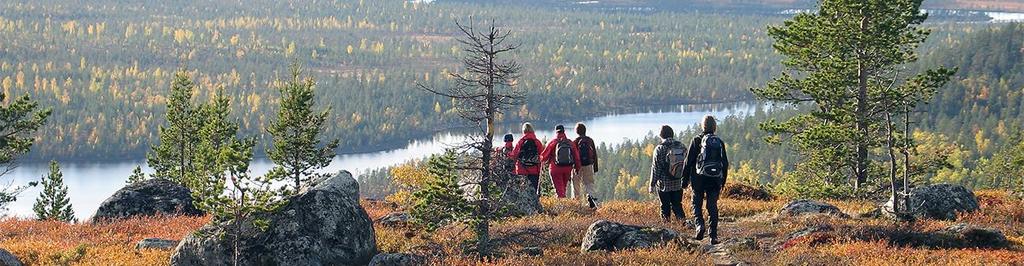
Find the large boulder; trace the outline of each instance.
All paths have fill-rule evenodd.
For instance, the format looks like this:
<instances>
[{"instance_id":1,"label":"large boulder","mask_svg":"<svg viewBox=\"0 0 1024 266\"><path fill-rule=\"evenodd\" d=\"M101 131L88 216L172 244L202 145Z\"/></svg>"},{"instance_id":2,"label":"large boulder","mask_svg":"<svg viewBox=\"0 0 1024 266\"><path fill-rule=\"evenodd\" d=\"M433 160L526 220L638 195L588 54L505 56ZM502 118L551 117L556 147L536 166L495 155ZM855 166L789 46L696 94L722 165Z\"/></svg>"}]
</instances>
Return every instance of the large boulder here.
<instances>
[{"instance_id":1,"label":"large boulder","mask_svg":"<svg viewBox=\"0 0 1024 266\"><path fill-rule=\"evenodd\" d=\"M101 204L92 219L94 222L115 219L120 219L135 216L148 216L160 214L179 214L197 216L205 214L194 207L191 192L188 188L174 182L164 179L150 179L134 184L130 184L119 190Z\"/></svg>"},{"instance_id":2,"label":"large boulder","mask_svg":"<svg viewBox=\"0 0 1024 266\"><path fill-rule=\"evenodd\" d=\"M641 248L647 248L665 244L678 238L680 234L670 229L658 228L629 225L603 220L599 220L589 226L585 236L581 245L581 251L586 252L603 250L606 251Z\"/></svg>"},{"instance_id":3,"label":"large boulder","mask_svg":"<svg viewBox=\"0 0 1024 266\"><path fill-rule=\"evenodd\" d=\"M238 246L240 253L240 265L366 265L377 252L374 230L369 216L359 203L358 183L349 172L343 171L337 175L315 181L313 186L289 198L286 204L274 212L254 215L268 222L269 226L264 231L252 226L252 219L242 221ZM220 235L230 235L230 224L211 223L186 237L171 256L171 265L233 265L233 237L220 237Z\"/></svg>"},{"instance_id":4,"label":"large boulder","mask_svg":"<svg viewBox=\"0 0 1024 266\"><path fill-rule=\"evenodd\" d=\"M981 248L1000 248L1008 246L1010 243L1004 233L997 229L983 227L979 227L961 223L962 224L956 224L946 228L945 233L949 234L962 241L962 247Z\"/></svg>"},{"instance_id":5,"label":"large boulder","mask_svg":"<svg viewBox=\"0 0 1024 266\"><path fill-rule=\"evenodd\" d=\"M847 218L850 217L844 213L837 207L828 203L804 199L803 199L790 202L781 209L777 215L777 217L793 217L805 215L824 214Z\"/></svg>"},{"instance_id":6,"label":"large boulder","mask_svg":"<svg viewBox=\"0 0 1024 266\"><path fill-rule=\"evenodd\" d=\"M0 266L22 266L23 264L17 257L7 251L3 249L0 249Z\"/></svg>"},{"instance_id":7,"label":"large boulder","mask_svg":"<svg viewBox=\"0 0 1024 266\"><path fill-rule=\"evenodd\" d=\"M919 218L923 218L943 220L955 220L959 212L971 212L979 209L979 205L977 199L972 191L961 185L945 184L933 185L918 187L911 190L907 199L910 207L909 214ZM883 214L888 217L895 217L896 213L894 211L892 198L880 207Z\"/></svg>"},{"instance_id":8,"label":"large boulder","mask_svg":"<svg viewBox=\"0 0 1024 266\"><path fill-rule=\"evenodd\" d=\"M499 178L496 183L498 188L501 189L502 200L508 215L515 216L527 216L534 215L544 212L536 192L529 184L525 177L516 175L509 178Z\"/></svg>"}]
</instances>

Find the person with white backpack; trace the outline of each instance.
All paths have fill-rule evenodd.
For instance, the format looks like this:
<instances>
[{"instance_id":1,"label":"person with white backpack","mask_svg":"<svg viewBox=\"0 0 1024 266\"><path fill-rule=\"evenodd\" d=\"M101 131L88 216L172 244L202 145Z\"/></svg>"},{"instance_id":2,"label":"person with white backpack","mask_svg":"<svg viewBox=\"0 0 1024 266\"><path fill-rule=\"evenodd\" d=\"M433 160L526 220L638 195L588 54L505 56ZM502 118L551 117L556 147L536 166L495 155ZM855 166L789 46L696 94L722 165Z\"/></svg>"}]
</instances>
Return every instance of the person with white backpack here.
<instances>
[{"instance_id":1,"label":"person with white backpack","mask_svg":"<svg viewBox=\"0 0 1024 266\"><path fill-rule=\"evenodd\" d=\"M685 159L687 148L680 142L673 139L675 134L672 128L667 125L663 125L659 135L663 141L654 149L652 157L651 176L650 186L648 192L652 194L656 192L661 203L661 216L664 222L670 222L671 215L674 213L677 220L681 221L685 221L685 213L682 207L682 198L683 190L688 184L688 179L684 171Z\"/></svg>"},{"instance_id":2,"label":"person with white backpack","mask_svg":"<svg viewBox=\"0 0 1024 266\"><path fill-rule=\"evenodd\" d=\"M717 130L717 122L713 116L708 115L704 117L701 125L703 133L693 138L685 164L685 171L691 182L692 196L692 204L696 233L694 239L701 241L704 237L705 231L709 231L710 240L711 244L718 244L718 198L727 178L729 165L725 143L715 134ZM702 208L704 204L707 210L709 223L706 228Z\"/></svg>"}]
</instances>

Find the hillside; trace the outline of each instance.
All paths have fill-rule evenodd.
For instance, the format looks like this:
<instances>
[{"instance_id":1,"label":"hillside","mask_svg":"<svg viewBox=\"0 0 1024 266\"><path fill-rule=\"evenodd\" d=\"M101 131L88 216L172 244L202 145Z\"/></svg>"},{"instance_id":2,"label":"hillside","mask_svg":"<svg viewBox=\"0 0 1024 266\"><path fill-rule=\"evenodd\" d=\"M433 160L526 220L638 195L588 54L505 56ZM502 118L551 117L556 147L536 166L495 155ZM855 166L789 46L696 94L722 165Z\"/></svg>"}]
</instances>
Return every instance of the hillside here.
<instances>
[{"instance_id":1,"label":"hillside","mask_svg":"<svg viewBox=\"0 0 1024 266\"><path fill-rule=\"evenodd\" d=\"M811 0L614 0L592 1L546 0L515 1L521 4L529 4L563 8L600 8L614 10L618 7L622 10L657 11L691 11L695 10L712 11L720 11L769 12L784 9L805 9L813 7L817 1ZM1024 12L1024 3L1014 0L930 0L924 2L924 8L931 9L945 9L1012 12ZM446 0L457 2L487 2L500 3L504 1L484 0Z\"/></svg>"},{"instance_id":2,"label":"hillside","mask_svg":"<svg viewBox=\"0 0 1024 266\"><path fill-rule=\"evenodd\" d=\"M775 219L774 214L788 201L781 199L766 201L727 199L721 201L723 240L752 238L755 244L746 248L732 248L727 259L766 265L794 264L829 265L910 265L1023 264L1024 262L1024 201L999 191L984 191L977 194L982 207L979 212L961 215L954 221L921 221L911 224L900 224L877 218L855 218L847 219L824 216ZM594 252L581 255L579 250L583 235L590 223L602 219L630 224L665 227L677 230L685 235L692 231L679 224L663 224L656 216L657 203L649 201L614 201L605 203L595 212L570 201L543 198L545 214L501 221L492 228L492 233L499 236L528 229L538 229L543 232L535 236L525 236L504 248L505 256L491 262L495 265L588 264L643 265L681 263L707 264L725 259L722 253L710 255L700 252L701 247L672 244L658 248L612 252ZM147 236L179 239L204 223L209 218L154 217L100 225L10 220L0 221L0 248L7 249L31 265L66 264L94 264L165 265L170 251L135 251L134 244ZM434 234L411 228L392 228L374 224L380 252L409 252L431 256L431 265L476 265L475 259L461 253L460 245L472 236L460 226L445 227ZM958 223L965 223L999 229L1006 233L1013 245L1007 249L941 248L915 247L899 237L943 228ZM854 217L873 208L873 203L861 201L830 201ZM806 228L819 226L837 228L837 233L822 233L786 242L788 234ZM362 205L374 220L394 211L394 207L384 203L364 201ZM539 246L545 254L541 257L533 257L517 253L519 249L528 246Z\"/></svg>"}]
</instances>

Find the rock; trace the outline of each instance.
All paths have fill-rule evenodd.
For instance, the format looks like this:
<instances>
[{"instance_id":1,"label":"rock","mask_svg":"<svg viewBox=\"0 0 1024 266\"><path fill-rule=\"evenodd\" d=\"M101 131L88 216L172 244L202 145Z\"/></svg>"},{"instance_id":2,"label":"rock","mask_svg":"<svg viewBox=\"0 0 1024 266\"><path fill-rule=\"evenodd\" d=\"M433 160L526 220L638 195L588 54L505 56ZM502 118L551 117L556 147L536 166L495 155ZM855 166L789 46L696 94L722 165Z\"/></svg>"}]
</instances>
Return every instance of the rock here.
<instances>
[{"instance_id":1,"label":"rock","mask_svg":"<svg viewBox=\"0 0 1024 266\"><path fill-rule=\"evenodd\" d=\"M0 249L0 266L20 266L24 265L17 257L7 251L3 249Z\"/></svg>"},{"instance_id":2,"label":"rock","mask_svg":"<svg viewBox=\"0 0 1024 266\"><path fill-rule=\"evenodd\" d=\"M401 253L381 253L374 256L369 263L368 266L411 266L424 265L427 259L422 256L417 255L413 254Z\"/></svg>"},{"instance_id":3,"label":"rock","mask_svg":"<svg viewBox=\"0 0 1024 266\"><path fill-rule=\"evenodd\" d=\"M539 256L543 256L543 249L540 247L525 247L519 251L519 253L527 256L531 256L535 257Z\"/></svg>"},{"instance_id":4,"label":"rock","mask_svg":"<svg viewBox=\"0 0 1024 266\"><path fill-rule=\"evenodd\" d=\"M857 218L866 219L873 219L882 217L882 212L880 208L875 208L871 210L866 212L857 214L856 216Z\"/></svg>"},{"instance_id":5,"label":"rock","mask_svg":"<svg viewBox=\"0 0 1024 266\"><path fill-rule=\"evenodd\" d=\"M835 229L829 225L813 225L802 229L789 234L780 241L779 241L775 247L776 250L782 250L793 246L797 244L802 239L813 236L813 235L823 233L832 233ZM829 237L823 237L820 239L812 239L812 242L821 242L827 239Z\"/></svg>"},{"instance_id":6,"label":"rock","mask_svg":"<svg viewBox=\"0 0 1024 266\"><path fill-rule=\"evenodd\" d=\"M721 243L720 246L727 249L731 251L736 251L753 250L757 249L757 241L753 238L730 238Z\"/></svg>"},{"instance_id":7,"label":"rock","mask_svg":"<svg viewBox=\"0 0 1024 266\"><path fill-rule=\"evenodd\" d=\"M358 196L358 184L349 172L343 171L337 175L315 181L315 185L289 198L288 203L273 212L253 215L269 223L265 231L252 226L253 218L241 221L239 251L242 265L366 265L377 252L373 225L365 210L360 206ZM232 265L233 237L217 237L233 231L230 223L210 223L184 239L171 256L171 265Z\"/></svg>"},{"instance_id":8,"label":"rock","mask_svg":"<svg viewBox=\"0 0 1024 266\"><path fill-rule=\"evenodd\" d=\"M162 239L158 238L147 238L138 242L136 246L136 250L147 249L152 249L169 250L173 249L178 245L179 241L175 240Z\"/></svg>"},{"instance_id":9,"label":"rock","mask_svg":"<svg viewBox=\"0 0 1024 266\"><path fill-rule=\"evenodd\" d=\"M933 185L918 187L911 190L908 202L911 207L908 213L917 218L923 218L943 220L955 220L959 212L971 212L979 209L979 205L977 199L972 191L961 185L943 184ZM882 214L888 217L896 217L895 212L893 210L893 201L890 199L880 207Z\"/></svg>"},{"instance_id":10,"label":"rock","mask_svg":"<svg viewBox=\"0 0 1024 266\"><path fill-rule=\"evenodd\" d=\"M395 212L384 216L378 219L377 223L385 227L398 227L408 225L411 219L411 215L407 212Z\"/></svg>"},{"instance_id":11,"label":"rock","mask_svg":"<svg viewBox=\"0 0 1024 266\"><path fill-rule=\"evenodd\" d=\"M543 208L536 193L529 184L525 177L517 175L509 177L499 177L496 183L497 187L504 189L502 200L508 211L507 215L519 217L526 216L535 215L543 212Z\"/></svg>"},{"instance_id":12,"label":"rock","mask_svg":"<svg viewBox=\"0 0 1024 266\"><path fill-rule=\"evenodd\" d=\"M611 251L635 248L646 248L664 244L674 240L679 237L678 233L669 229L645 227L630 225L626 225L614 222L604 220L600 220L590 225L581 245L581 251L585 252L602 250Z\"/></svg>"},{"instance_id":13,"label":"rock","mask_svg":"<svg viewBox=\"0 0 1024 266\"><path fill-rule=\"evenodd\" d=\"M838 217L849 218L849 216L844 213L837 207L827 203L810 200L802 199L793 201L784 206L778 213L777 217L794 217L803 215L822 214L834 215Z\"/></svg>"},{"instance_id":14,"label":"rock","mask_svg":"<svg viewBox=\"0 0 1024 266\"><path fill-rule=\"evenodd\" d=\"M961 223L948 227L945 231L962 241L962 247L973 248L1001 248L1009 246L1010 243L1004 233L998 229L979 227Z\"/></svg>"},{"instance_id":15,"label":"rock","mask_svg":"<svg viewBox=\"0 0 1024 266\"><path fill-rule=\"evenodd\" d=\"M92 219L93 222L125 218L133 216L148 216L160 214L178 214L194 216L200 216L205 214L194 207L190 189L166 179L150 179L134 184L130 184L119 190L101 204Z\"/></svg>"},{"instance_id":16,"label":"rock","mask_svg":"<svg viewBox=\"0 0 1024 266\"><path fill-rule=\"evenodd\" d=\"M744 200L752 200L765 201L772 200L774 197L762 188L736 183L728 183L723 189L721 193L722 197L726 198Z\"/></svg>"}]
</instances>

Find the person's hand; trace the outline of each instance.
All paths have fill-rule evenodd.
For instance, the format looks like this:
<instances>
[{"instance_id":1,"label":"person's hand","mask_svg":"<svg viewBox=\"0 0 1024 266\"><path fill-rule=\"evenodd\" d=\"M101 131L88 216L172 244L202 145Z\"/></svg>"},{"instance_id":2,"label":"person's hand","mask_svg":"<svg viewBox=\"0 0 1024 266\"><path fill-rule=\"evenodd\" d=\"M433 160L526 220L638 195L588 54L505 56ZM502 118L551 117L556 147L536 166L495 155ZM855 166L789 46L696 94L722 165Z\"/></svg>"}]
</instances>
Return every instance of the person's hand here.
<instances>
[{"instance_id":1,"label":"person's hand","mask_svg":"<svg viewBox=\"0 0 1024 266\"><path fill-rule=\"evenodd\" d=\"M655 187L651 186L652 187L648 187L648 191L650 194L654 194L655 192Z\"/></svg>"}]
</instances>

